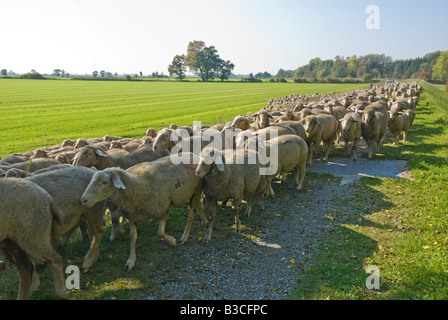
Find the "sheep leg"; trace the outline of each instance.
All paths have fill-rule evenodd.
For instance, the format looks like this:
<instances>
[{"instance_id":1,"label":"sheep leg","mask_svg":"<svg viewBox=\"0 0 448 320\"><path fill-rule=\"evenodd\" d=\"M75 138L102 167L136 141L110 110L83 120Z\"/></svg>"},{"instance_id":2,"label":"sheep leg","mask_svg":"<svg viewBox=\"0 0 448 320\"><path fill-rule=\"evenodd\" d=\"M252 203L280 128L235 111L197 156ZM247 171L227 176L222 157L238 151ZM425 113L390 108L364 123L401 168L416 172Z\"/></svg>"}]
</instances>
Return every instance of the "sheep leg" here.
<instances>
[{"instance_id":1,"label":"sheep leg","mask_svg":"<svg viewBox=\"0 0 448 320\"><path fill-rule=\"evenodd\" d=\"M241 228L241 223L239 217L238 209L241 202L242 201L238 199L234 199L233 210L234 208L235 226L235 232L240 232ZM248 210L249 210L249 214L250 216L251 206L251 197L250 199L250 203L248 199L247 204L248 206L246 210L246 215ZM250 210L249 208L250 205Z\"/></svg>"},{"instance_id":2,"label":"sheep leg","mask_svg":"<svg viewBox=\"0 0 448 320\"><path fill-rule=\"evenodd\" d=\"M75 226L66 232L61 236L61 239L58 245L58 246L60 250L64 250L66 249L66 245L68 241L74 232L78 227L80 225L77 225Z\"/></svg>"},{"instance_id":3,"label":"sheep leg","mask_svg":"<svg viewBox=\"0 0 448 320\"><path fill-rule=\"evenodd\" d=\"M133 222L130 222L130 254L129 258L126 263L125 268L125 270L130 270L134 267L136 259L136 251L137 231L137 224Z\"/></svg>"},{"instance_id":4,"label":"sheep leg","mask_svg":"<svg viewBox=\"0 0 448 320\"><path fill-rule=\"evenodd\" d=\"M218 202L210 200L206 196L204 200L204 205L205 211L210 213L209 218L209 222L205 239L206 243L207 242L211 241L212 232L212 228L215 215L216 211L217 203Z\"/></svg>"},{"instance_id":5,"label":"sheep leg","mask_svg":"<svg viewBox=\"0 0 448 320\"><path fill-rule=\"evenodd\" d=\"M302 187L303 182L305 175L306 170L305 165L306 164L304 164L295 168L295 174L294 179L297 187L295 188L299 191Z\"/></svg>"},{"instance_id":6,"label":"sheep leg","mask_svg":"<svg viewBox=\"0 0 448 320\"><path fill-rule=\"evenodd\" d=\"M124 232L121 225L120 220L121 215L121 211L119 207L117 207L111 211L111 218L112 224L110 240L110 241L114 241L118 234L123 234Z\"/></svg>"},{"instance_id":7,"label":"sheep leg","mask_svg":"<svg viewBox=\"0 0 448 320\"><path fill-rule=\"evenodd\" d=\"M372 142L371 140L367 142L368 148L368 159L372 159L372 154L373 144L373 140Z\"/></svg>"},{"instance_id":8,"label":"sheep leg","mask_svg":"<svg viewBox=\"0 0 448 320\"><path fill-rule=\"evenodd\" d=\"M403 131L403 144L407 143L406 142L406 132Z\"/></svg>"},{"instance_id":9,"label":"sheep leg","mask_svg":"<svg viewBox=\"0 0 448 320\"><path fill-rule=\"evenodd\" d=\"M249 194L251 195L247 195L246 199L247 205L246 211L245 212L246 216L250 216L252 210L252 206L253 194Z\"/></svg>"},{"instance_id":10,"label":"sheep leg","mask_svg":"<svg viewBox=\"0 0 448 320\"><path fill-rule=\"evenodd\" d=\"M312 162L313 154L314 154L315 144L313 143L312 142L309 146L309 150L308 154L307 165L310 166L311 166Z\"/></svg>"},{"instance_id":11,"label":"sheep leg","mask_svg":"<svg viewBox=\"0 0 448 320\"><path fill-rule=\"evenodd\" d=\"M359 144L359 140L360 139L356 138L353 143L352 149L353 159L355 162L357 159L357 149Z\"/></svg>"},{"instance_id":12,"label":"sheep leg","mask_svg":"<svg viewBox=\"0 0 448 320\"><path fill-rule=\"evenodd\" d=\"M168 214L165 216L167 217L160 220L158 226L158 235L162 241L165 240L170 244L170 245L175 246L177 245L176 240L174 237L166 234L165 231L166 222L168 218Z\"/></svg>"},{"instance_id":13,"label":"sheep leg","mask_svg":"<svg viewBox=\"0 0 448 320\"><path fill-rule=\"evenodd\" d=\"M83 272L87 272L91 267L97 260L99 256L99 246L101 242L102 238L104 234L103 225L103 212L99 211L96 213L91 213L87 219L89 220L87 224L89 232L91 236L91 244L89 250L86 255L82 267Z\"/></svg>"},{"instance_id":14,"label":"sheep leg","mask_svg":"<svg viewBox=\"0 0 448 320\"><path fill-rule=\"evenodd\" d=\"M187 221L186 228L185 226L184 232L180 240L182 245L186 243L188 239L191 227L192 224L195 217L195 213L193 209L191 208L189 208L188 216Z\"/></svg>"},{"instance_id":15,"label":"sheep leg","mask_svg":"<svg viewBox=\"0 0 448 320\"><path fill-rule=\"evenodd\" d=\"M324 142L324 146L326 146L326 148L324 156L322 160L325 161L327 161L329 157L329 155L332 150L333 144L334 143L332 139L331 141Z\"/></svg>"},{"instance_id":16,"label":"sheep leg","mask_svg":"<svg viewBox=\"0 0 448 320\"><path fill-rule=\"evenodd\" d=\"M66 288L64 278L62 265L62 261L61 257L57 254L58 258L51 262L47 264L50 267L53 277L54 284L55 288L55 295L61 298L62 298L66 299L70 297L71 293L71 291Z\"/></svg>"},{"instance_id":17,"label":"sheep leg","mask_svg":"<svg viewBox=\"0 0 448 320\"><path fill-rule=\"evenodd\" d=\"M19 274L19 289L18 293L17 300L26 300L31 294L31 287L33 278L34 268L26 253L12 241L7 241L5 240L3 244L5 244L4 248L6 257L13 263L15 264L18 270Z\"/></svg>"},{"instance_id":18,"label":"sheep leg","mask_svg":"<svg viewBox=\"0 0 448 320\"><path fill-rule=\"evenodd\" d=\"M270 195L270 196L274 197L275 193L272 187L272 182L273 176L268 176L266 179L266 186L264 191L265 195Z\"/></svg>"}]
</instances>

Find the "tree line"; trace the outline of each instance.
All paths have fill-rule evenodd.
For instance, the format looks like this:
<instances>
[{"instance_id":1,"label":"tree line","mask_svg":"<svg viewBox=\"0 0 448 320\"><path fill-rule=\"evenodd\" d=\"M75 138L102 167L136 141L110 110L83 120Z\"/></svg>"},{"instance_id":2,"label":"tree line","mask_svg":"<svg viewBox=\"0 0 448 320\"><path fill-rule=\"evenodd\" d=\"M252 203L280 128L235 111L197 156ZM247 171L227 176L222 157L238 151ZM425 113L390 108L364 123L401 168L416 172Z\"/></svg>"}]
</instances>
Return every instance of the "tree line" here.
<instances>
[{"instance_id":1,"label":"tree line","mask_svg":"<svg viewBox=\"0 0 448 320\"><path fill-rule=\"evenodd\" d=\"M323 60L317 57L310 60L308 64L300 67L295 70L279 70L276 77L281 78L293 78L298 79L305 78L309 79L342 78L362 78L366 80L374 78L394 78L398 79L421 78L428 80L440 80L444 81L448 80L448 52L435 51L427 54L423 57L419 58L400 60L394 60L389 56L382 54L370 54L358 57L354 55L350 57L345 57L337 56L333 59Z\"/></svg>"}]
</instances>

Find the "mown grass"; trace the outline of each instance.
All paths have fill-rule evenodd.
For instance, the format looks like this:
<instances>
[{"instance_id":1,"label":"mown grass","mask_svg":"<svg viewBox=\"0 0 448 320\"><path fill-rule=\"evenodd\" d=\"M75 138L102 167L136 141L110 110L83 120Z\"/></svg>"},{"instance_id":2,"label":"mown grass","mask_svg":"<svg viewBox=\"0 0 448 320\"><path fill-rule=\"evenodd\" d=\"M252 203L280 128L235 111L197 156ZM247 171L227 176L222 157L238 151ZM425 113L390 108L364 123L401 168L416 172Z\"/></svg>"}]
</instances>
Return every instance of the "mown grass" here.
<instances>
[{"instance_id":1,"label":"mown grass","mask_svg":"<svg viewBox=\"0 0 448 320\"><path fill-rule=\"evenodd\" d=\"M320 92L344 92L367 86L360 84L306 84L284 83L223 83L144 81L89 81L0 79L0 156L5 157L14 152L24 152L40 147L53 145L67 139L101 137L107 134L115 136L141 138L149 127L159 129L174 123L181 125L193 125L193 121L200 121L204 124L212 124L230 120L236 115L254 112L267 105L268 100L295 93L305 94Z\"/></svg>"},{"instance_id":2,"label":"mown grass","mask_svg":"<svg viewBox=\"0 0 448 320\"><path fill-rule=\"evenodd\" d=\"M335 215L327 221L333 232L324 235L319 252L315 254L313 261L303 270L298 279L298 286L290 299L448 299L448 293L448 210L448 192L446 188L448 179L448 95L439 88L425 84L417 110L417 116L413 130L409 134L409 140L406 145L392 146L390 139L384 147L382 158L408 160L414 180L378 178L363 178L359 184L347 189L346 196L335 205ZM378 266L380 273L380 290L368 290L365 285L368 275L365 270L368 265Z\"/></svg>"}]
</instances>

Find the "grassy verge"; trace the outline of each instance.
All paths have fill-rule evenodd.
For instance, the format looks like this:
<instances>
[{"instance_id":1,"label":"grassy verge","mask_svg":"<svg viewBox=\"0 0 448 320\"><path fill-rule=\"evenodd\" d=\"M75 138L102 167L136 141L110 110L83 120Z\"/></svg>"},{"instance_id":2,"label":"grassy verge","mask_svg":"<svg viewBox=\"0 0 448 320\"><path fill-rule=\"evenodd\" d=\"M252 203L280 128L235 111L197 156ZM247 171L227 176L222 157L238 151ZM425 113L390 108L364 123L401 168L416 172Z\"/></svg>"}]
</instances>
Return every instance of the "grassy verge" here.
<instances>
[{"instance_id":1,"label":"grassy verge","mask_svg":"<svg viewBox=\"0 0 448 320\"><path fill-rule=\"evenodd\" d=\"M291 298L296 299L448 299L448 214L446 210L448 203L448 192L446 188L448 179L448 95L439 88L424 84L424 88L418 108L414 127L409 136L409 141L406 145L392 146L390 139L385 145L381 158L408 159L414 180L397 180L382 178L363 178L359 184L349 188L346 195L335 207L335 214L327 220L332 231L322 237L322 244L312 262L303 270L298 279L298 286ZM380 290L370 290L366 288L366 279L371 275L365 272L368 265L376 266L380 273Z\"/></svg>"}]
</instances>

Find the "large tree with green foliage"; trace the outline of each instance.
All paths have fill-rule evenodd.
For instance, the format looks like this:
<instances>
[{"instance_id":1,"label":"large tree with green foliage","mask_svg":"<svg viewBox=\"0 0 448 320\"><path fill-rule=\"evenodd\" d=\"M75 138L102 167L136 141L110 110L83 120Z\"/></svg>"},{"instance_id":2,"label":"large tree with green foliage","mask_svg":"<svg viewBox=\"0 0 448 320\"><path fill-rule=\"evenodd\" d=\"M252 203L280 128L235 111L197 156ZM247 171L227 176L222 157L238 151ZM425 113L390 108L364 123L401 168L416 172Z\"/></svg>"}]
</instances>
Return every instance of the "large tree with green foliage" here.
<instances>
[{"instance_id":1,"label":"large tree with green foliage","mask_svg":"<svg viewBox=\"0 0 448 320\"><path fill-rule=\"evenodd\" d=\"M222 81L227 79L234 67L234 64L229 61L225 61L221 59L216 48L212 46L207 47L203 41L193 41L189 43L187 50L187 54L185 57L185 65L193 72L201 76L202 81L208 81L218 76Z\"/></svg>"},{"instance_id":2,"label":"large tree with green foliage","mask_svg":"<svg viewBox=\"0 0 448 320\"><path fill-rule=\"evenodd\" d=\"M186 69L185 62L185 55L176 55L173 59L172 63L169 65L168 69L170 76L174 76L181 81L185 78Z\"/></svg>"},{"instance_id":3,"label":"large tree with green foliage","mask_svg":"<svg viewBox=\"0 0 448 320\"><path fill-rule=\"evenodd\" d=\"M448 51L443 51L440 55L435 64L433 67L433 79L440 79L444 81L448 81Z\"/></svg>"}]
</instances>

